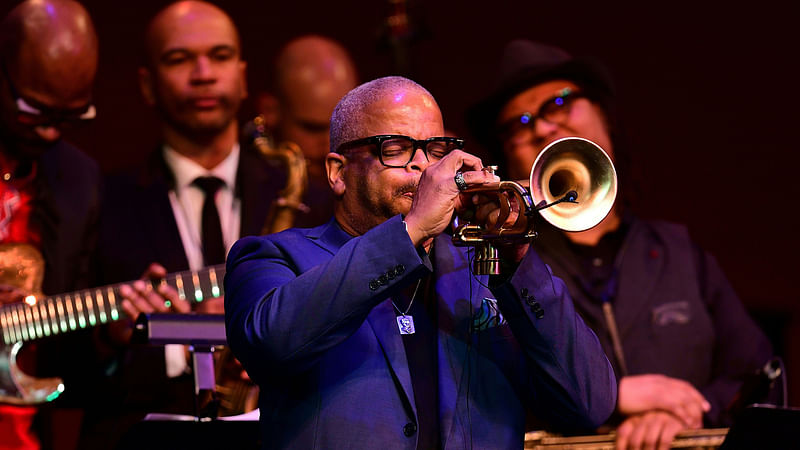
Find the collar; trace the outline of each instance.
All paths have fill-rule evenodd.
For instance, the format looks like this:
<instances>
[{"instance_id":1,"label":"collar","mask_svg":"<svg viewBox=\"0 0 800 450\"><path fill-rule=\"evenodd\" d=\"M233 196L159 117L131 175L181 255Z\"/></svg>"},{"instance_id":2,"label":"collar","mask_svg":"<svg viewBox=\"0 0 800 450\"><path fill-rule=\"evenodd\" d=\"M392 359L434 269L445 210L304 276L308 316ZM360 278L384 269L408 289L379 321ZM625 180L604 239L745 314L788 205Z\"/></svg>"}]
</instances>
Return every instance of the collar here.
<instances>
[{"instance_id":1,"label":"collar","mask_svg":"<svg viewBox=\"0 0 800 450\"><path fill-rule=\"evenodd\" d=\"M174 188L178 191L189 186L197 177L206 176L214 176L223 180L228 188L232 190L235 185L240 152L240 145L236 143L227 157L215 167L210 170L206 169L195 162L166 145L163 146L163 153L165 162L173 174L175 183Z\"/></svg>"},{"instance_id":2,"label":"collar","mask_svg":"<svg viewBox=\"0 0 800 450\"><path fill-rule=\"evenodd\" d=\"M314 241L323 248L334 254L351 239L355 237L347 233L338 223L334 216L325 224L316 227L309 230L307 237Z\"/></svg>"}]
</instances>

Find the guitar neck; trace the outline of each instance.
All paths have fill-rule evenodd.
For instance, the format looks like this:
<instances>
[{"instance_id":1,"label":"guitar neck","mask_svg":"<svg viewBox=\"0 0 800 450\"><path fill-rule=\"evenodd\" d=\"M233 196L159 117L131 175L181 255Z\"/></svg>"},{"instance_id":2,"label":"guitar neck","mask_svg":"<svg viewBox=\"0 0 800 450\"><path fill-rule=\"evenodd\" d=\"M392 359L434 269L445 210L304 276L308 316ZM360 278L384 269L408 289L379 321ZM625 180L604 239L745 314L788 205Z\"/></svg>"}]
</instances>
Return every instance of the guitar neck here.
<instances>
[{"instance_id":1,"label":"guitar neck","mask_svg":"<svg viewBox=\"0 0 800 450\"><path fill-rule=\"evenodd\" d=\"M128 282L78 291L71 293L38 299L34 302L22 302L0 307L0 327L6 345L33 340L96 326L118 320L124 316L121 306L122 298L118 289ZM175 289L181 299L196 303L222 296L222 282L225 272L225 265L218 265L205 268L199 271L188 271L170 274L163 279L151 282L153 288L163 285L168 285Z\"/></svg>"}]
</instances>

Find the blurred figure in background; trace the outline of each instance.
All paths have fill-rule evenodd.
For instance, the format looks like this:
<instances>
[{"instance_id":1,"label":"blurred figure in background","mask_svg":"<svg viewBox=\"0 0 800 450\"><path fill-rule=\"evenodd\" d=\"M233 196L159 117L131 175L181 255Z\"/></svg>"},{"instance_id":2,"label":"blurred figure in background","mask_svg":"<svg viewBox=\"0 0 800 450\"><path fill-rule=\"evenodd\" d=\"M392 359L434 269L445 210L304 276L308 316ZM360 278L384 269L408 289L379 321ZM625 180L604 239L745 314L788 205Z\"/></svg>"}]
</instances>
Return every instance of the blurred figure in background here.
<instances>
[{"instance_id":1,"label":"blurred figure in background","mask_svg":"<svg viewBox=\"0 0 800 450\"><path fill-rule=\"evenodd\" d=\"M583 319L595 330L619 380L617 418L618 447L668 446L677 432L689 428L729 425L726 410L747 376L764 366L772 354L768 340L748 314L714 258L697 246L682 225L636 218L625 201L625 189L632 193L627 163L614 104L614 88L606 69L591 60L575 58L559 48L519 39L506 45L497 82L491 94L468 110L467 121L475 136L497 156L510 179L527 179L536 157L550 143L562 137L579 136L597 143L614 160L621 178L620 194L612 211L599 225L585 232L564 233L541 220L533 245L557 276L564 279Z\"/></svg>"},{"instance_id":2,"label":"blurred figure in background","mask_svg":"<svg viewBox=\"0 0 800 450\"><path fill-rule=\"evenodd\" d=\"M90 16L80 4L72 1L22 1L5 18L0 26L0 200L0 255L2 279L0 287L0 303L20 302L27 294L56 294L87 287L89 256L93 248L99 204L99 172L96 163L83 153L61 139L64 129L93 119L96 112L92 102L92 87L98 63L98 41ZM51 424L43 422L39 438L31 428L36 408L0 405L0 448L31 449L48 448L53 444ZM62 370L66 364L80 364L80 356L63 338L38 347L39 370L67 376ZM8 348L0 351L0 393L14 397L17 389L9 385ZM34 357L23 350L19 362L29 362ZM42 267L27 264L38 260ZM66 349L73 350L67 357ZM46 412L55 412L49 406Z\"/></svg>"},{"instance_id":3,"label":"blurred figure in background","mask_svg":"<svg viewBox=\"0 0 800 450\"><path fill-rule=\"evenodd\" d=\"M168 5L151 20L145 35L146 59L139 72L141 94L160 117L163 142L152 154L144 167L109 177L102 216L97 264L98 285L134 280L144 273L143 279L123 287L125 319L108 326L104 351L97 356L108 374L91 409L83 435L82 448L111 448L130 427L151 412L195 414L193 381L183 345L149 348L129 347L133 321L140 313L163 312L222 312L222 298L205 297L198 304L179 297L175 289L165 285L153 290L144 279L160 279L168 272L195 271L224 263L227 250L240 236L259 234L266 218L269 205L284 182L283 175L252 152L239 151L237 113L246 94L245 63L241 58L240 39L235 25L224 11L207 2L183 1Z\"/></svg>"},{"instance_id":4,"label":"blurred figure in background","mask_svg":"<svg viewBox=\"0 0 800 450\"><path fill-rule=\"evenodd\" d=\"M325 159L329 151L329 123L334 107L344 94L356 86L358 78L354 62L345 48L339 43L329 38L316 35L304 35L290 41L280 51L275 63L274 94L263 93L258 100L260 111L265 121L265 131L274 147L289 142L297 145L305 158L308 183L302 201L304 207L296 214L293 226L304 227L316 226L327 222L333 214L333 199L326 176Z\"/></svg>"}]
</instances>

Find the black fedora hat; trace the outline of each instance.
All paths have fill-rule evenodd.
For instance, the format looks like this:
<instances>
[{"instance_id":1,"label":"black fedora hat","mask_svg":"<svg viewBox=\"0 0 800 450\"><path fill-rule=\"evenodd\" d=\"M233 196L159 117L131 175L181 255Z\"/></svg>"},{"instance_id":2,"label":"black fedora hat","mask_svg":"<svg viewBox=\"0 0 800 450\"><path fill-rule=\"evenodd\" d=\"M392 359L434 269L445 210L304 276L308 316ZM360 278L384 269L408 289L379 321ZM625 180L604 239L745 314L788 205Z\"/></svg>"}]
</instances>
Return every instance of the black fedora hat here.
<instances>
[{"instance_id":1,"label":"black fedora hat","mask_svg":"<svg viewBox=\"0 0 800 450\"><path fill-rule=\"evenodd\" d=\"M474 137L490 151L494 151L498 144L495 134L495 127L498 114L505 104L516 95L535 85L549 80L560 79L570 80L592 93L607 111L614 94L614 89L610 74L602 64L590 58L577 58L558 47L523 39L518 39L509 42L504 49L500 66L499 75L495 81L489 95L469 108L466 114L466 123Z\"/></svg>"}]
</instances>

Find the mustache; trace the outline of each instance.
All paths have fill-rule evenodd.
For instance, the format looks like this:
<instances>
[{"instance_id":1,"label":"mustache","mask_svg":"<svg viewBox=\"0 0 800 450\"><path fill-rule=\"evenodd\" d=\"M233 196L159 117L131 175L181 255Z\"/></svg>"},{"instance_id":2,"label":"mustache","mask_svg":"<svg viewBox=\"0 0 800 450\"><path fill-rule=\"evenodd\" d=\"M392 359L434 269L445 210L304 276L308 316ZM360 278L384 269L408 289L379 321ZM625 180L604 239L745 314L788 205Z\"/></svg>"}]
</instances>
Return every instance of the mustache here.
<instances>
[{"instance_id":1,"label":"mustache","mask_svg":"<svg viewBox=\"0 0 800 450\"><path fill-rule=\"evenodd\" d=\"M403 185L399 187L395 190L395 196L401 196L407 193L415 194L417 190L418 186L418 181L410 182Z\"/></svg>"}]
</instances>

